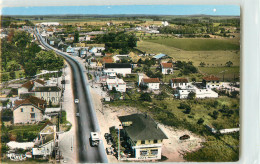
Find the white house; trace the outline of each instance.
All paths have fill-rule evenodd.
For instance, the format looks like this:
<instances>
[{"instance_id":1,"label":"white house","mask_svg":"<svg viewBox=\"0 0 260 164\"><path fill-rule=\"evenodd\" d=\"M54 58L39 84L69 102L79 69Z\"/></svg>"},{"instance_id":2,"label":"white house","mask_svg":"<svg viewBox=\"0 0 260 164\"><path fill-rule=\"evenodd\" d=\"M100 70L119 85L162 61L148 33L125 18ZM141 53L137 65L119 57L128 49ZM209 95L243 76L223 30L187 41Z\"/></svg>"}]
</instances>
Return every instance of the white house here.
<instances>
[{"instance_id":1,"label":"white house","mask_svg":"<svg viewBox=\"0 0 260 164\"><path fill-rule=\"evenodd\" d=\"M122 92L126 92L126 82L123 81L123 79L115 78L112 79L108 78L106 80L106 84L108 89L111 90L114 88L116 89L116 91Z\"/></svg>"},{"instance_id":2,"label":"white house","mask_svg":"<svg viewBox=\"0 0 260 164\"><path fill-rule=\"evenodd\" d=\"M184 78L174 78L170 80L171 86L172 88L176 88L187 89L190 84L188 81L188 79Z\"/></svg>"},{"instance_id":3,"label":"white house","mask_svg":"<svg viewBox=\"0 0 260 164\"><path fill-rule=\"evenodd\" d=\"M56 125L52 124L49 120L48 123L47 121L43 127L42 127L38 137L35 139L35 143L33 148L32 149L32 155L35 157L46 157L51 155L54 150L56 141L56 135L57 137L56 130Z\"/></svg>"},{"instance_id":4,"label":"white house","mask_svg":"<svg viewBox=\"0 0 260 164\"><path fill-rule=\"evenodd\" d=\"M132 68L131 64L127 63L106 63L104 64L103 73L107 75L114 74L120 74L124 76L125 78L126 74L131 74Z\"/></svg>"},{"instance_id":5,"label":"white house","mask_svg":"<svg viewBox=\"0 0 260 164\"><path fill-rule=\"evenodd\" d=\"M163 21L162 24L164 26L168 26L169 24L167 21Z\"/></svg>"},{"instance_id":6,"label":"white house","mask_svg":"<svg viewBox=\"0 0 260 164\"><path fill-rule=\"evenodd\" d=\"M48 105L51 101L52 105L59 105L60 101L61 93L61 89L59 87L55 86L47 86L43 87L36 87L34 91L35 92L35 96L41 99L46 101Z\"/></svg>"},{"instance_id":7,"label":"white house","mask_svg":"<svg viewBox=\"0 0 260 164\"><path fill-rule=\"evenodd\" d=\"M141 85L145 85L149 88L147 89L154 90L159 90L160 84L159 78L143 78L141 84Z\"/></svg>"},{"instance_id":8,"label":"white house","mask_svg":"<svg viewBox=\"0 0 260 164\"><path fill-rule=\"evenodd\" d=\"M43 116L46 104L46 102L36 97L31 96L31 97L28 98L23 100L19 100L15 101L15 105L13 109L13 120L14 124L21 123L35 123L43 120Z\"/></svg>"},{"instance_id":9,"label":"white house","mask_svg":"<svg viewBox=\"0 0 260 164\"><path fill-rule=\"evenodd\" d=\"M194 88L190 89L184 89L178 90L178 97L181 99L186 99L188 96L190 92L194 92L197 99L198 98L218 98L218 93L215 92L210 89L205 89Z\"/></svg>"},{"instance_id":10,"label":"white house","mask_svg":"<svg viewBox=\"0 0 260 164\"><path fill-rule=\"evenodd\" d=\"M122 134L123 132L123 136L127 138L127 143L130 145L134 152L133 155L135 156L132 158L128 158L128 160L157 160L161 159L161 154L162 150L163 140L168 138L160 128L157 123L155 123L153 119L150 116L142 114L131 114L133 115L122 116L118 117L123 127Z\"/></svg>"},{"instance_id":11,"label":"white house","mask_svg":"<svg viewBox=\"0 0 260 164\"><path fill-rule=\"evenodd\" d=\"M218 88L222 85L220 81L220 78L219 78L215 76L206 76L208 77L203 77L203 79L202 83L205 88L210 89L214 88Z\"/></svg>"},{"instance_id":12,"label":"white house","mask_svg":"<svg viewBox=\"0 0 260 164\"><path fill-rule=\"evenodd\" d=\"M173 67L172 63L161 63L161 68L162 74L172 74L173 72Z\"/></svg>"}]
</instances>

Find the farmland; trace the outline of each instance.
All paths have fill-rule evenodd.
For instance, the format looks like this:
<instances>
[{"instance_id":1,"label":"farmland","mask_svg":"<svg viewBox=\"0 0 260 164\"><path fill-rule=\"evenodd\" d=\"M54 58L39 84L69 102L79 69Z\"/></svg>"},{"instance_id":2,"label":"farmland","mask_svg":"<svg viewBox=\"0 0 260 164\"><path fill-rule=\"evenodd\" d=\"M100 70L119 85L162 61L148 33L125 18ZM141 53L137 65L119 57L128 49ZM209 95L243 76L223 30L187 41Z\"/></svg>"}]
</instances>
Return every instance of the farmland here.
<instances>
[{"instance_id":1,"label":"farmland","mask_svg":"<svg viewBox=\"0 0 260 164\"><path fill-rule=\"evenodd\" d=\"M160 44L180 49L187 51L208 51L225 50L223 51L230 50L239 50L239 43L235 43L230 39L216 39L208 38L210 39L198 38L200 39L194 38L164 38L160 37L160 38L146 40L146 41Z\"/></svg>"},{"instance_id":2,"label":"farmland","mask_svg":"<svg viewBox=\"0 0 260 164\"><path fill-rule=\"evenodd\" d=\"M233 66L239 66L240 64L240 51L238 50L225 51L225 50L204 51L187 51L176 48L172 46L168 46L164 44L156 43L148 41L139 41L137 45L138 49L144 52L153 54L162 53L166 54L173 58L173 60L190 61L192 61L195 66L199 66L200 62L205 62L206 66L224 66L227 61L229 61L233 62ZM183 44L186 42L182 42Z\"/></svg>"}]
</instances>

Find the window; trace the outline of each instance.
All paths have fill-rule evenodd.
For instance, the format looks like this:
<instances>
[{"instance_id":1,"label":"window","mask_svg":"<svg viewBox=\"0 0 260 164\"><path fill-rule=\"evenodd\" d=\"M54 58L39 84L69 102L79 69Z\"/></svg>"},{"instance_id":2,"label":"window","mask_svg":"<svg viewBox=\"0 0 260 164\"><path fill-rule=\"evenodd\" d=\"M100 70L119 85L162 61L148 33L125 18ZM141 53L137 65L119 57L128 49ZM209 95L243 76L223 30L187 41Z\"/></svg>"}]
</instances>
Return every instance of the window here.
<instances>
[{"instance_id":1,"label":"window","mask_svg":"<svg viewBox=\"0 0 260 164\"><path fill-rule=\"evenodd\" d=\"M52 102L55 102L55 97L52 97Z\"/></svg>"},{"instance_id":2,"label":"window","mask_svg":"<svg viewBox=\"0 0 260 164\"><path fill-rule=\"evenodd\" d=\"M143 156L147 155L149 153L146 151L140 151L140 155Z\"/></svg>"},{"instance_id":3,"label":"window","mask_svg":"<svg viewBox=\"0 0 260 164\"><path fill-rule=\"evenodd\" d=\"M31 112L34 112L34 108L31 108Z\"/></svg>"},{"instance_id":4,"label":"window","mask_svg":"<svg viewBox=\"0 0 260 164\"><path fill-rule=\"evenodd\" d=\"M154 139L154 143L157 143L159 141L155 140Z\"/></svg>"},{"instance_id":5,"label":"window","mask_svg":"<svg viewBox=\"0 0 260 164\"><path fill-rule=\"evenodd\" d=\"M158 153L158 149L153 149L155 150L151 150L151 154L153 155L157 155Z\"/></svg>"},{"instance_id":6,"label":"window","mask_svg":"<svg viewBox=\"0 0 260 164\"><path fill-rule=\"evenodd\" d=\"M21 108L20 111L23 112L23 108Z\"/></svg>"},{"instance_id":7,"label":"window","mask_svg":"<svg viewBox=\"0 0 260 164\"><path fill-rule=\"evenodd\" d=\"M30 114L31 118L35 118L35 113L32 113Z\"/></svg>"},{"instance_id":8,"label":"window","mask_svg":"<svg viewBox=\"0 0 260 164\"><path fill-rule=\"evenodd\" d=\"M145 143L144 139L142 142L141 140L141 144L145 144Z\"/></svg>"}]
</instances>

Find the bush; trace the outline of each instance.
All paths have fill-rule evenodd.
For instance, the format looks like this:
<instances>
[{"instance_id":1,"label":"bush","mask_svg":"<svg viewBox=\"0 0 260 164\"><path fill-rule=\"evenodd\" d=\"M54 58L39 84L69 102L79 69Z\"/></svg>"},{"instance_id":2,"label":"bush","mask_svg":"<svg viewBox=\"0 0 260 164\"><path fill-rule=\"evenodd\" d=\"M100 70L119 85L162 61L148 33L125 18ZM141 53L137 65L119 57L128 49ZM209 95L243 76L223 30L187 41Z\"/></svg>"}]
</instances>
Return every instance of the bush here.
<instances>
[{"instance_id":1,"label":"bush","mask_svg":"<svg viewBox=\"0 0 260 164\"><path fill-rule=\"evenodd\" d=\"M197 122L197 124L201 124L205 122L204 121L201 117Z\"/></svg>"},{"instance_id":2,"label":"bush","mask_svg":"<svg viewBox=\"0 0 260 164\"><path fill-rule=\"evenodd\" d=\"M140 97L140 100L151 102L152 101L151 97L149 93L142 93Z\"/></svg>"}]
</instances>

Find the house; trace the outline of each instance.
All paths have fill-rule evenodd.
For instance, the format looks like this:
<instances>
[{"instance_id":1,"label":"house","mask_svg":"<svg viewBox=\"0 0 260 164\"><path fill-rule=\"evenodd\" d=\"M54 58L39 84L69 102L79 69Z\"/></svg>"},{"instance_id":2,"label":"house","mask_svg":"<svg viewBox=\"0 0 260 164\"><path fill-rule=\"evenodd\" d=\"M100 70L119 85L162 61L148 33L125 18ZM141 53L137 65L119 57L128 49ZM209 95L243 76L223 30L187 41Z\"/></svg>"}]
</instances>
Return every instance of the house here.
<instances>
[{"instance_id":1,"label":"house","mask_svg":"<svg viewBox=\"0 0 260 164\"><path fill-rule=\"evenodd\" d=\"M43 87L36 87L34 91L35 92L35 96L41 99L46 101L49 106L51 101L52 106L53 105L59 105L60 101L61 93L61 89L59 87L55 86L45 86Z\"/></svg>"},{"instance_id":2,"label":"house","mask_svg":"<svg viewBox=\"0 0 260 164\"><path fill-rule=\"evenodd\" d=\"M33 96L23 100L17 100L15 101L15 105L13 109L13 122L14 124L21 123L35 123L43 120L43 116L46 104L47 103L43 100Z\"/></svg>"},{"instance_id":3,"label":"house","mask_svg":"<svg viewBox=\"0 0 260 164\"><path fill-rule=\"evenodd\" d=\"M160 84L159 78L143 78L141 82L141 85L145 85L149 88L147 89L154 90L159 90Z\"/></svg>"},{"instance_id":4,"label":"house","mask_svg":"<svg viewBox=\"0 0 260 164\"><path fill-rule=\"evenodd\" d=\"M102 60L103 64L108 63L113 63L113 58L111 57L103 57Z\"/></svg>"},{"instance_id":5,"label":"house","mask_svg":"<svg viewBox=\"0 0 260 164\"><path fill-rule=\"evenodd\" d=\"M169 26L169 23L167 21L163 21L162 24L164 26Z\"/></svg>"},{"instance_id":6,"label":"house","mask_svg":"<svg viewBox=\"0 0 260 164\"><path fill-rule=\"evenodd\" d=\"M123 79L115 78L107 78L106 81L106 85L108 89L108 90L112 90L113 88L117 89L115 90L121 92L126 92L126 82L123 81Z\"/></svg>"},{"instance_id":7,"label":"house","mask_svg":"<svg viewBox=\"0 0 260 164\"><path fill-rule=\"evenodd\" d=\"M187 89L187 88L189 85L188 79L184 78L174 78L170 80L171 86L173 88Z\"/></svg>"},{"instance_id":8,"label":"house","mask_svg":"<svg viewBox=\"0 0 260 164\"><path fill-rule=\"evenodd\" d=\"M202 83L204 87L208 89L217 88L221 86L220 78L219 78L215 76L206 76L208 77L203 77L203 79Z\"/></svg>"},{"instance_id":9,"label":"house","mask_svg":"<svg viewBox=\"0 0 260 164\"><path fill-rule=\"evenodd\" d=\"M134 155L133 159L136 160L157 160L161 159L162 145L164 139L168 139L168 138L160 128L157 123L155 123L153 119L149 116L145 114L131 114L133 115L122 116L118 117L120 121L123 128L122 131L123 135L126 139L127 142L130 146L126 149L132 150Z\"/></svg>"},{"instance_id":10,"label":"house","mask_svg":"<svg viewBox=\"0 0 260 164\"><path fill-rule=\"evenodd\" d=\"M19 88L18 89L18 96L22 95L20 94L31 92L33 90L34 90L35 87L41 87L45 86L45 82L43 80L37 79L36 80L32 80L25 83Z\"/></svg>"},{"instance_id":11,"label":"house","mask_svg":"<svg viewBox=\"0 0 260 164\"><path fill-rule=\"evenodd\" d=\"M53 149L57 146L56 143L57 136L56 129L56 125L53 124L49 121L47 121L40 130L41 130L38 136L35 140L34 146L32 149L32 154L34 158L39 158L43 157L45 158L52 155L52 154L55 149Z\"/></svg>"},{"instance_id":12,"label":"house","mask_svg":"<svg viewBox=\"0 0 260 164\"><path fill-rule=\"evenodd\" d=\"M184 89L178 90L178 96L176 96L180 99L186 99L188 97L189 93L193 92L195 93L195 97L198 98L218 98L218 93L215 92L210 89L201 89L194 87L195 88L188 89Z\"/></svg>"},{"instance_id":13,"label":"house","mask_svg":"<svg viewBox=\"0 0 260 164\"><path fill-rule=\"evenodd\" d=\"M31 91L34 86L34 82L33 81L29 81L25 83L19 88L18 89L18 96L20 96L20 94L25 93L27 93Z\"/></svg>"},{"instance_id":14,"label":"house","mask_svg":"<svg viewBox=\"0 0 260 164\"><path fill-rule=\"evenodd\" d=\"M103 73L107 75L114 74L120 74L124 76L125 78L126 74L131 74L132 68L131 64L129 63L106 63L104 64Z\"/></svg>"},{"instance_id":15,"label":"house","mask_svg":"<svg viewBox=\"0 0 260 164\"><path fill-rule=\"evenodd\" d=\"M173 67L172 63L161 63L161 68L162 74L172 74L173 72Z\"/></svg>"}]
</instances>

